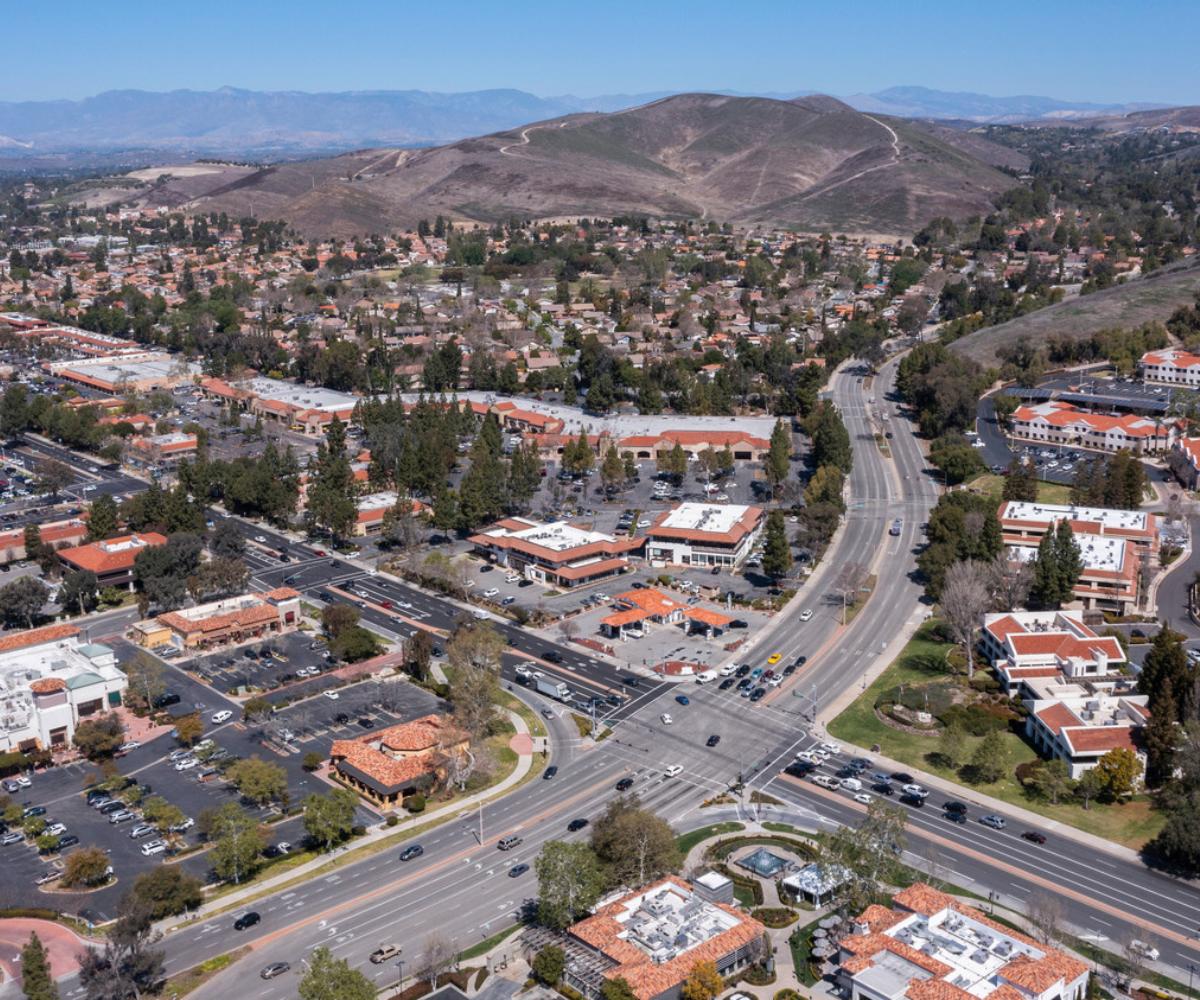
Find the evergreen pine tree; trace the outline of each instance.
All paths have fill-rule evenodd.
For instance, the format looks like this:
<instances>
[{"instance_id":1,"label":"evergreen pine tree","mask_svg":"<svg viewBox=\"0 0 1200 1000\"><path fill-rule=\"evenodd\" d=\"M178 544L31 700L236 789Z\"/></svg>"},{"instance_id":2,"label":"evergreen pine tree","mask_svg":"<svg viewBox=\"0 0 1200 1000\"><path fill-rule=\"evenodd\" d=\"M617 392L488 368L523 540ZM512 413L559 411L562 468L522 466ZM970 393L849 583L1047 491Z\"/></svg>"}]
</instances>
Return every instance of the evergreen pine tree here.
<instances>
[{"instance_id":1,"label":"evergreen pine tree","mask_svg":"<svg viewBox=\"0 0 1200 1000\"><path fill-rule=\"evenodd\" d=\"M47 953L35 931L21 951L21 988L27 1000L58 1000L59 994L55 983L52 977Z\"/></svg>"},{"instance_id":2,"label":"evergreen pine tree","mask_svg":"<svg viewBox=\"0 0 1200 1000\"><path fill-rule=\"evenodd\" d=\"M786 528L782 512L774 509L768 518L765 530L765 538L762 562L763 572L776 581L786 575L792 564L792 557L786 534Z\"/></svg>"}]
</instances>

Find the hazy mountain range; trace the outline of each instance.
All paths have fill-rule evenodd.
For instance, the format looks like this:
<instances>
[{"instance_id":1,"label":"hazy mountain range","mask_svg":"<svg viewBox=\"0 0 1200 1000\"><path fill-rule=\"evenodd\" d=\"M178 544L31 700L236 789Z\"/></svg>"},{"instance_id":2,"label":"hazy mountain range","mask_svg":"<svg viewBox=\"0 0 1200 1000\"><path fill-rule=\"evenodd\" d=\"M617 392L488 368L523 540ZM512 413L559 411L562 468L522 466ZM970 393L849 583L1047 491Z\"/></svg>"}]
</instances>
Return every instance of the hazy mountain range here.
<instances>
[{"instance_id":1,"label":"hazy mountain range","mask_svg":"<svg viewBox=\"0 0 1200 1000\"><path fill-rule=\"evenodd\" d=\"M372 146L415 146L440 144L574 113L617 111L657 101L670 93L615 94L586 98L572 96L542 97L511 88L448 94L422 91L355 91L336 93L264 92L229 88L212 91L111 91L78 101L0 102L0 157L30 158L92 153L110 156L115 152L181 155L237 155L262 159L285 158ZM950 119L966 122L1008 122L1120 114L1153 106L1070 102L1035 96L1002 97L938 91L920 87L896 87L870 94L855 94L841 100L860 111L910 118ZM812 91L755 95L783 100L810 95Z\"/></svg>"}]
</instances>

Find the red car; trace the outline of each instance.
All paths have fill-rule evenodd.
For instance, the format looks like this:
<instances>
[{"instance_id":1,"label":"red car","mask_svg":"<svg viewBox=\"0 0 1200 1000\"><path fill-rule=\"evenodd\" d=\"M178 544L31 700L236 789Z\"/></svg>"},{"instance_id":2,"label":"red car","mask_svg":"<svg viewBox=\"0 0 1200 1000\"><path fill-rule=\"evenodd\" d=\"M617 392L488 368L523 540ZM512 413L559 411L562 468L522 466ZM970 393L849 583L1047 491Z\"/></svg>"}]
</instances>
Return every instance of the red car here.
<instances>
[{"instance_id":1,"label":"red car","mask_svg":"<svg viewBox=\"0 0 1200 1000\"><path fill-rule=\"evenodd\" d=\"M393 602L385 599L380 602L381 607L385 609L390 610L394 607Z\"/></svg>"},{"instance_id":2,"label":"red car","mask_svg":"<svg viewBox=\"0 0 1200 1000\"><path fill-rule=\"evenodd\" d=\"M1041 845L1046 843L1046 837L1038 831L1028 830L1021 834L1022 839Z\"/></svg>"},{"instance_id":3,"label":"red car","mask_svg":"<svg viewBox=\"0 0 1200 1000\"><path fill-rule=\"evenodd\" d=\"M316 556L325 556L326 554L324 550L314 549L313 551Z\"/></svg>"}]
</instances>

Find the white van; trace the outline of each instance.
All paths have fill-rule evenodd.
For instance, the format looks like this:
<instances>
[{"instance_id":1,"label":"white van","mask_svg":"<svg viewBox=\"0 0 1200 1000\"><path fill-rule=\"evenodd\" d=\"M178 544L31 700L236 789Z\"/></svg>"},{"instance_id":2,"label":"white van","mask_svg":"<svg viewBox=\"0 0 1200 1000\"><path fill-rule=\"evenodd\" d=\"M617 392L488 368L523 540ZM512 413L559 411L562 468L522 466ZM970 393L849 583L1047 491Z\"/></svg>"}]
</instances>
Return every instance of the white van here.
<instances>
[{"instance_id":1,"label":"white van","mask_svg":"<svg viewBox=\"0 0 1200 1000\"><path fill-rule=\"evenodd\" d=\"M862 790L862 784L860 780L856 778L846 778L841 780L841 787L845 790L853 792L858 792Z\"/></svg>"},{"instance_id":2,"label":"white van","mask_svg":"<svg viewBox=\"0 0 1200 1000\"><path fill-rule=\"evenodd\" d=\"M703 685L713 681L717 676L717 672L713 670L708 670L696 675L695 679L695 683Z\"/></svg>"}]
</instances>

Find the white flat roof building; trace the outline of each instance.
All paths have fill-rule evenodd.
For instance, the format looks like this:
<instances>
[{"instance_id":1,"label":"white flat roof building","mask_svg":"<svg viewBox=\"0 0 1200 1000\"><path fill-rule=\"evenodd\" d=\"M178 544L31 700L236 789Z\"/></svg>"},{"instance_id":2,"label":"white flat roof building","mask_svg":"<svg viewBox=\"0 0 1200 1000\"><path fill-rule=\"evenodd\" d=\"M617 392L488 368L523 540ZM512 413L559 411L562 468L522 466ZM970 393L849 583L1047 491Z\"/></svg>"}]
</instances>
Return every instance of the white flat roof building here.
<instances>
[{"instance_id":1,"label":"white flat roof building","mask_svg":"<svg viewBox=\"0 0 1200 1000\"><path fill-rule=\"evenodd\" d=\"M1009 501L1001 508L1001 519L1035 522L1057 522L1065 519L1075 523L1086 522L1108 531L1145 531L1152 527L1151 515L1144 511L1018 501Z\"/></svg>"},{"instance_id":2,"label":"white flat roof building","mask_svg":"<svg viewBox=\"0 0 1200 1000\"><path fill-rule=\"evenodd\" d=\"M1125 567L1128 545L1125 538L1085 534L1075 534L1074 538L1079 547L1085 569L1116 573L1122 572ZM1038 549L1036 545L1010 545L1008 549L1010 556L1024 562L1034 562L1037 557Z\"/></svg>"},{"instance_id":3,"label":"white flat roof building","mask_svg":"<svg viewBox=\"0 0 1200 1000\"><path fill-rule=\"evenodd\" d=\"M260 399L278 402L302 410L314 410L328 412L339 412L354 408L360 397L351 394L316 386L308 386L297 383L263 377L255 377L236 383L237 388L245 391Z\"/></svg>"},{"instance_id":4,"label":"white flat roof building","mask_svg":"<svg viewBox=\"0 0 1200 1000\"><path fill-rule=\"evenodd\" d=\"M679 565L738 567L749 554L761 530L763 519L763 509L751 506L686 502L661 515L647 531L645 556L648 561Z\"/></svg>"},{"instance_id":5,"label":"white flat roof building","mask_svg":"<svg viewBox=\"0 0 1200 1000\"><path fill-rule=\"evenodd\" d=\"M29 751L69 745L80 720L118 706L127 684L127 677L117 666L112 648L79 641L79 629L70 625L54 625L0 637L0 751Z\"/></svg>"}]
</instances>

